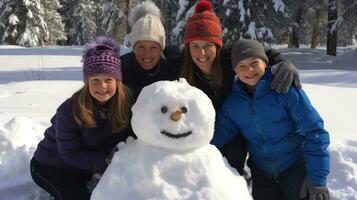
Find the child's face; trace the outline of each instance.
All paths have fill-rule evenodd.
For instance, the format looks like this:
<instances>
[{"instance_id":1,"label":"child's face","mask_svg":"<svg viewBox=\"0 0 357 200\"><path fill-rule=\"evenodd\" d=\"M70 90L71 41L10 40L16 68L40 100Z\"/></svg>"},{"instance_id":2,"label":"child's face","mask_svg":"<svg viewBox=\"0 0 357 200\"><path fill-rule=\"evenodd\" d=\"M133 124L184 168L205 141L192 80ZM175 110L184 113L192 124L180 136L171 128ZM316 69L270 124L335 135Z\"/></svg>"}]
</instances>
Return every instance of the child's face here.
<instances>
[{"instance_id":1,"label":"child's face","mask_svg":"<svg viewBox=\"0 0 357 200\"><path fill-rule=\"evenodd\" d=\"M252 58L247 58L239 62L235 68L235 72L238 76L241 81L250 86L255 86L259 81L264 74L265 72L266 64L262 59L255 57L250 57Z\"/></svg>"},{"instance_id":2,"label":"child's face","mask_svg":"<svg viewBox=\"0 0 357 200\"><path fill-rule=\"evenodd\" d=\"M116 91L117 81L114 77L103 74L101 74L94 76L90 76L88 79L89 89L90 95L94 98L100 103L104 103L110 99L114 95Z\"/></svg>"},{"instance_id":3,"label":"child's face","mask_svg":"<svg viewBox=\"0 0 357 200\"><path fill-rule=\"evenodd\" d=\"M217 47L214 43L202 40L195 40L191 42L190 41L189 47L191 56L193 61L204 74L209 75L211 74L211 70L213 62L216 56L217 51Z\"/></svg>"},{"instance_id":4,"label":"child's face","mask_svg":"<svg viewBox=\"0 0 357 200\"><path fill-rule=\"evenodd\" d=\"M143 69L148 70L150 70L154 68L158 63L160 59L161 47L159 43L153 41L149 41L143 40L135 43L133 51L134 51L135 57L137 61Z\"/></svg>"}]
</instances>

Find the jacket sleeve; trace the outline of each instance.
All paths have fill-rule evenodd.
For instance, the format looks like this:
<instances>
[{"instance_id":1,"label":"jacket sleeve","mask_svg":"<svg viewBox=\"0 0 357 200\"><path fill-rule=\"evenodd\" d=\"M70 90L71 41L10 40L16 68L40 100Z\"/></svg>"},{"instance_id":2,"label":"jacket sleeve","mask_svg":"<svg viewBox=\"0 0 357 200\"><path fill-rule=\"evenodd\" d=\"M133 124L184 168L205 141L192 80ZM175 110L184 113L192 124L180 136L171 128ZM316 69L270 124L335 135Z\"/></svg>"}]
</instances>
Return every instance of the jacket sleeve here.
<instances>
[{"instance_id":1,"label":"jacket sleeve","mask_svg":"<svg viewBox=\"0 0 357 200\"><path fill-rule=\"evenodd\" d=\"M305 142L303 145L304 158L306 163L307 176L307 180L311 182L313 185L320 186L326 186L326 179L329 172L329 157L328 146L330 142L329 136L328 132L324 128L324 124L322 119L319 115L317 111L314 109L304 91L300 90L295 87L292 87L287 94L289 98L287 103L288 107L290 113L297 125L299 132L305 136Z\"/></svg>"},{"instance_id":2,"label":"jacket sleeve","mask_svg":"<svg viewBox=\"0 0 357 200\"><path fill-rule=\"evenodd\" d=\"M56 125L55 129L56 133L57 145L59 153L61 157L69 166L94 172L102 172L106 169L107 165L105 161L106 156L104 152L92 150L85 148L81 138L81 132L78 126L73 117L71 105L68 105L61 107L57 110L55 123Z\"/></svg>"},{"instance_id":3,"label":"jacket sleeve","mask_svg":"<svg viewBox=\"0 0 357 200\"><path fill-rule=\"evenodd\" d=\"M269 65L274 65L280 62L284 61L284 60L281 56L280 52L276 51L278 50L272 49L266 49L266 51L265 52L269 60Z\"/></svg>"},{"instance_id":4,"label":"jacket sleeve","mask_svg":"<svg viewBox=\"0 0 357 200\"><path fill-rule=\"evenodd\" d=\"M218 148L221 148L236 136L240 131L238 127L235 124L230 118L227 111L228 111L226 101L222 106L220 111L218 113L216 120L215 126L215 130L213 138L210 143L214 145Z\"/></svg>"}]
</instances>

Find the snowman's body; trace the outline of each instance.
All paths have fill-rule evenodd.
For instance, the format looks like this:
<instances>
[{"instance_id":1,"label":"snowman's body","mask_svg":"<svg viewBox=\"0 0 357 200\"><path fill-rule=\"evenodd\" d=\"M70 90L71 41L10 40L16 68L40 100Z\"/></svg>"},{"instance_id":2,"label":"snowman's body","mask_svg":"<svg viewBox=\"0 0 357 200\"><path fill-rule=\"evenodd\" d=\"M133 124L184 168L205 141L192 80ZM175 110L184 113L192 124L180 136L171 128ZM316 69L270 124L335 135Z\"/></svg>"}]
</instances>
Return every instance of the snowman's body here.
<instances>
[{"instance_id":1,"label":"snowman's body","mask_svg":"<svg viewBox=\"0 0 357 200\"><path fill-rule=\"evenodd\" d=\"M203 92L196 88L189 86L183 78L179 81L160 81L144 88L133 108L132 127L138 139L127 144L114 155L112 162L103 175L92 195L91 200L119 199L138 200L168 200L172 199L209 200L247 200L251 199L245 180L225 162L217 148L209 144L213 134L215 113L211 101Z\"/></svg>"}]
</instances>

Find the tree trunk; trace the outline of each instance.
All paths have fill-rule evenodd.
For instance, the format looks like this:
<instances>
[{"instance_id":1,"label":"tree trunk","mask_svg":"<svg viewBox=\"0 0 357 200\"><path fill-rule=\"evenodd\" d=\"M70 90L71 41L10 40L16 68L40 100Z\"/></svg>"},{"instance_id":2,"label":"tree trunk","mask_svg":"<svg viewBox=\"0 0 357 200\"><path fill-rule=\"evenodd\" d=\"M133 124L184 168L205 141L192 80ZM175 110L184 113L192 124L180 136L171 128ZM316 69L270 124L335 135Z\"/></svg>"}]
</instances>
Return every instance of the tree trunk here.
<instances>
[{"instance_id":1,"label":"tree trunk","mask_svg":"<svg viewBox=\"0 0 357 200\"><path fill-rule=\"evenodd\" d=\"M289 47L292 47L299 48L299 31L301 20L302 18L303 8L304 7L300 6L296 13L295 18L294 27L293 25L292 33L290 37L290 42Z\"/></svg>"},{"instance_id":2,"label":"tree trunk","mask_svg":"<svg viewBox=\"0 0 357 200\"><path fill-rule=\"evenodd\" d=\"M128 18L130 11L130 7L131 9L130 2L131 4L130 0L126 0L126 6L124 14L125 12L125 16L127 16ZM127 19L126 21L126 26L127 34L130 33L131 29L129 24Z\"/></svg>"},{"instance_id":3,"label":"tree trunk","mask_svg":"<svg viewBox=\"0 0 357 200\"><path fill-rule=\"evenodd\" d=\"M313 28L311 40L311 48L316 48L317 46L318 40L317 40L318 38L319 28L320 11L318 10L316 10L316 14L313 26Z\"/></svg>"},{"instance_id":4,"label":"tree trunk","mask_svg":"<svg viewBox=\"0 0 357 200\"><path fill-rule=\"evenodd\" d=\"M335 0L329 0L328 7L328 20L327 39L327 55L329 55L336 56L337 40L337 28L336 24L334 27L334 24L337 19L337 5Z\"/></svg>"}]
</instances>

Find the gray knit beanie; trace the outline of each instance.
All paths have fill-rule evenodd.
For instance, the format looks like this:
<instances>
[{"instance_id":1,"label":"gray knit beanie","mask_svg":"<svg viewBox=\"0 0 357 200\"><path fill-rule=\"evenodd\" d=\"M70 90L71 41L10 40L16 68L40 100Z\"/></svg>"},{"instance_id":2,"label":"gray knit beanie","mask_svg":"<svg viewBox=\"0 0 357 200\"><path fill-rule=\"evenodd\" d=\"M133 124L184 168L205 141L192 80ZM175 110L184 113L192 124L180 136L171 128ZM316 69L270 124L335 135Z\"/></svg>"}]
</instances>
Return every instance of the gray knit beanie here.
<instances>
[{"instance_id":1,"label":"gray knit beanie","mask_svg":"<svg viewBox=\"0 0 357 200\"><path fill-rule=\"evenodd\" d=\"M232 68L234 69L237 65L238 63L244 59L252 57L257 57L263 60L267 65L268 63L268 59L265 53L264 47L257 41L256 40L248 39L243 39L243 38L236 41L231 50L231 58Z\"/></svg>"}]
</instances>

